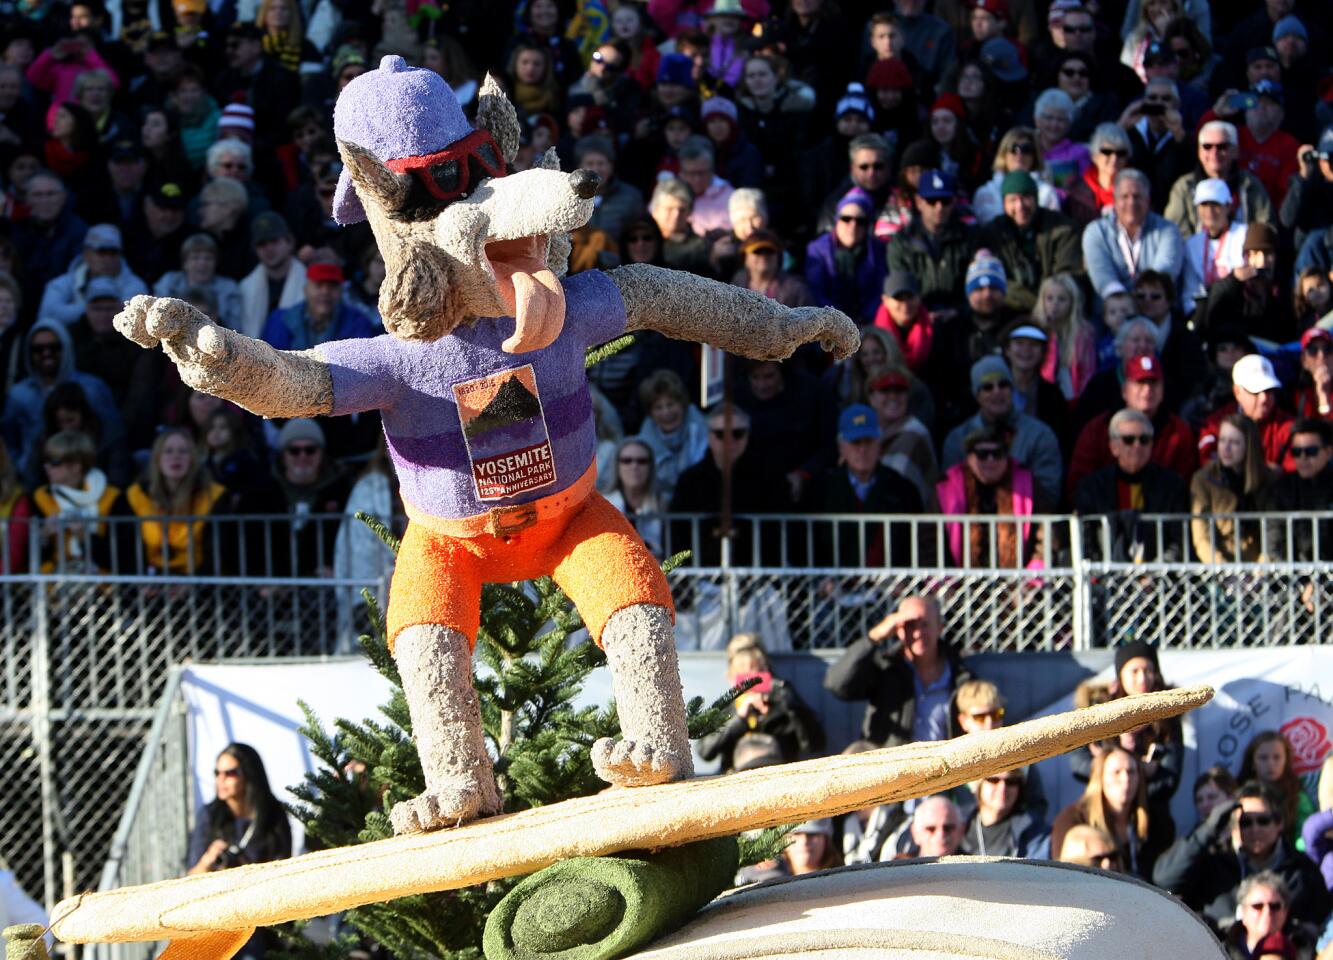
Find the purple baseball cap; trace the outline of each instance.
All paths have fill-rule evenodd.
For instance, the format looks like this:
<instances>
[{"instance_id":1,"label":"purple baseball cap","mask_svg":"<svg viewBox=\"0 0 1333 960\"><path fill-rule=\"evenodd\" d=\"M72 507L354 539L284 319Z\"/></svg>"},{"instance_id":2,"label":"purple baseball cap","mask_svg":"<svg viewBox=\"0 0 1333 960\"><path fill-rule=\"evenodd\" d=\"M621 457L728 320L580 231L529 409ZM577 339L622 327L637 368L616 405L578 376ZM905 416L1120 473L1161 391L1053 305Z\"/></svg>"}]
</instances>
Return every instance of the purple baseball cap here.
<instances>
[{"instance_id":1,"label":"purple baseball cap","mask_svg":"<svg viewBox=\"0 0 1333 960\"><path fill-rule=\"evenodd\" d=\"M437 152L473 132L474 128L466 119L451 88L439 75L430 70L409 67L401 55L384 56L378 68L362 74L351 81L337 98L334 114L335 139L354 143L370 152L383 162ZM342 226L366 220L366 215L352 183L349 171L344 167L338 182L333 207L335 219Z\"/></svg>"}]
</instances>

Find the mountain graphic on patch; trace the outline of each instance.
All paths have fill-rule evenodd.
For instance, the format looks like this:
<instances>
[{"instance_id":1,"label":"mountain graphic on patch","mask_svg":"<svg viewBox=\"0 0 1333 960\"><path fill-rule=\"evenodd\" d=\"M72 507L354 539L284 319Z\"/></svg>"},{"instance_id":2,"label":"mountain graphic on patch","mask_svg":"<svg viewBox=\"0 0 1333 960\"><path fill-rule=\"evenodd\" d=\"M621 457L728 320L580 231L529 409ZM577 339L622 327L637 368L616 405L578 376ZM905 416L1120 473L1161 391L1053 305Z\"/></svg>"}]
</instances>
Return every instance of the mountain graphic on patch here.
<instances>
[{"instance_id":1,"label":"mountain graphic on patch","mask_svg":"<svg viewBox=\"0 0 1333 960\"><path fill-rule=\"evenodd\" d=\"M555 460L533 367L528 365L458 384L453 386L477 495L483 501L502 499L556 483Z\"/></svg>"},{"instance_id":2,"label":"mountain graphic on patch","mask_svg":"<svg viewBox=\"0 0 1333 960\"><path fill-rule=\"evenodd\" d=\"M541 403L516 376L510 376L502 384L492 400L478 413L465 424L467 438L472 439L493 430L505 428L542 415Z\"/></svg>"}]
</instances>

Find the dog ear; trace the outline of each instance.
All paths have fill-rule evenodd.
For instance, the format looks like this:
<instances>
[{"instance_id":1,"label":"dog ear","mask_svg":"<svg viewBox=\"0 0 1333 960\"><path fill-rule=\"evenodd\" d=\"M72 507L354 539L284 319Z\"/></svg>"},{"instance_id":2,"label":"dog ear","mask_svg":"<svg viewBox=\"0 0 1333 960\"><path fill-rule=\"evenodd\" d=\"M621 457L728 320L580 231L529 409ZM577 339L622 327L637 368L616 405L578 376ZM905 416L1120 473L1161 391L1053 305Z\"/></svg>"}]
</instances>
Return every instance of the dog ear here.
<instances>
[{"instance_id":1,"label":"dog ear","mask_svg":"<svg viewBox=\"0 0 1333 960\"><path fill-rule=\"evenodd\" d=\"M370 200L382 209L392 211L401 209L405 203L412 183L410 175L396 173L388 169L380 160L367 150L349 141L338 140L337 145L344 164L348 170L359 197L363 202Z\"/></svg>"},{"instance_id":2,"label":"dog ear","mask_svg":"<svg viewBox=\"0 0 1333 960\"><path fill-rule=\"evenodd\" d=\"M512 163L518 151L520 135L520 127L515 108L493 76L488 73L479 92L476 126L488 131L495 139L507 164Z\"/></svg>"}]
</instances>

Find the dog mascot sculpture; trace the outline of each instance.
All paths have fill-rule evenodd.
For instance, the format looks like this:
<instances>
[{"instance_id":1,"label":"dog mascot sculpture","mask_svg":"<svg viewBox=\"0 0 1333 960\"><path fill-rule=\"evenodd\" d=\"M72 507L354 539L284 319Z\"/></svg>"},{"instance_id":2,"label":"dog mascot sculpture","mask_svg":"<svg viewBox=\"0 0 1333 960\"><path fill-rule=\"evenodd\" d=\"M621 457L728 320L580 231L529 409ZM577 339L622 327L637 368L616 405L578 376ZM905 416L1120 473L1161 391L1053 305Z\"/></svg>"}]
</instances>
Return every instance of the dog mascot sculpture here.
<instances>
[{"instance_id":1,"label":"dog mascot sculpture","mask_svg":"<svg viewBox=\"0 0 1333 960\"><path fill-rule=\"evenodd\" d=\"M184 301L136 296L115 319L118 331L146 348L161 345L187 384L269 418L336 416L379 409L409 520L389 594L388 635L401 676L428 789L390 810L396 833L429 831L500 812L501 804L485 742L471 670L482 584L551 575L570 597L610 663L623 738L596 742L591 755L598 775L612 784L634 786L685 778L693 772L672 629L674 610L665 577L626 519L595 490L595 433L584 367L585 350L629 331L648 329L756 358L784 358L802 343L817 341L841 359L859 346L858 330L846 316L832 309L787 309L760 294L645 264L560 279L568 262L569 233L588 222L599 181L590 171L561 172L553 150L533 169L505 176L519 146L516 111L490 77L481 90L476 129L466 120L449 86L435 74L390 56L344 89L335 108L335 133L345 166L335 199L335 217L343 224L368 219L387 269L378 302L387 336L322 343L307 351L284 352L214 324Z\"/></svg>"}]
</instances>

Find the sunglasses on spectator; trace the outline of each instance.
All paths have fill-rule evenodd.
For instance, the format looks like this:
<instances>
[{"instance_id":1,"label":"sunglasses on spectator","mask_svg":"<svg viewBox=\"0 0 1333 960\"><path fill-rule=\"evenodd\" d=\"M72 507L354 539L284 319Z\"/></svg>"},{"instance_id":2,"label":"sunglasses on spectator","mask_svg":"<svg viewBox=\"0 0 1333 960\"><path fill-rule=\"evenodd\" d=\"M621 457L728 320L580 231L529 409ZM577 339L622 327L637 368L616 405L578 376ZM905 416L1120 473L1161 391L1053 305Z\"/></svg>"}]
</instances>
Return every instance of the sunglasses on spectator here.
<instances>
[{"instance_id":1,"label":"sunglasses on spectator","mask_svg":"<svg viewBox=\"0 0 1333 960\"><path fill-rule=\"evenodd\" d=\"M1333 354L1333 342L1316 340L1305 347L1304 352L1310 355L1328 355Z\"/></svg>"},{"instance_id":2,"label":"sunglasses on spectator","mask_svg":"<svg viewBox=\"0 0 1333 960\"><path fill-rule=\"evenodd\" d=\"M1228 150L1232 145L1228 142L1224 141L1222 142L1207 142L1209 143L1200 142L1199 146L1202 150L1212 152L1210 151Z\"/></svg>"},{"instance_id":3,"label":"sunglasses on spectator","mask_svg":"<svg viewBox=\"0 0 1333 960\"><path fill-rule=\"evenodd\" d=\"M1086 78L1090 75L1086 69L1078 68L1061 68L1060 72L1061 76L1072 78Z\"/></svg>"},{"instance_id":4,"label":"sunglasses on spectator","mask_svg":"<svg viewBox=\"0 0 1333 960\"><path fill-rule=\"evenodd\" d=\"M45 460L45 466L52 468L58 468L67 464L77 462L71 459L59 458L49 458Z\"/></svg>"},{"instance_id":5,"label":"sunglasses on spectator","mask_svg":"<svg viewBox=\"0 0 1333 960\"><path fill-rule=\"evenodd\" d=\"M883 161L875 161L873 162L857 164L856 169L860 171L879 170L883 170L887 168L887 163Z\"/></svg>"},{"instance_id":6,"label":"sunglasses on spectator","mask_svg":"<svg viewBox=\"0 0 1333 960\"><path fill-rule=\"evenodd\" d=\"M1088 34L1094 32L1094 25L1073 26L1066 23L1061 26L1064 33Z\"/></svg>"},{"instance_id":7,"label":"sunglasses on spectator","mask_svg":"<svg viewBox=\"0 0 1333 960\"><path fill-rule=\"evenodd\" d=\"M979 447L974 448L971 452L979 461L999 461L1005 459L1007 455L1007 451L999 447Z\"/></svg>"},{"instance_id":8,"label":"sunglasses on spectator","mask_svg":"<svg viewBox=\"0 0 1333 960\"><path fill-rule=\"evenodd\" d=\"M1324 448L1321 446L1293 446L1289 449L1293 457L1299 459L1318 457L1322 453Z\"/></svg>"},{"instance_id":9,"label":"sunglasses on spectator","mask_svg":"<svg viewBox=\"0 0 1333 960\"><path fill-rule=\"evenodd\" d=\"M1128 150L1106 147L1102 147L1099 151L1102 156L1113 157L1126 158L1130 155Z\"/></svg>"},{"instance_id":10,"label":"sunglasses on spectator","mask_svg":"<svg viewBox=\"0 0 1333 960\"><path fill-rule=\"evenodd\" d=\"M1122 443L1128 446L1139 445L1148 446L1152 444L1154 437L1152 433L1143 433L1139 434L1119 434L1116 438Z\"/></svg>"},{"instance_id":11,"label":"sunglasses on spectator","mask_svg":"<svg viewBox=\"0 0 1333 960\"><path fill-rule=\"evenodd\" d=\"M985 778L985 782L995 785L1003 785L1009 787L1017 787L1021 786L1023 782L1021 778L1017 777L994 776Z\"/></svg>"},{"instance_id":12,"label":"sunglasses on spectator","mask_svg":"<svg viewBox=\"0 0 1333 960\"><path fill-rule=\"evenodd\" d=\"M928 833L933 833L942 832L947 834L952 833L959 829L960 824L952 823L932 825L922 825L921 829Z\"/></svg>"},{"instance_id":13,"label":"sunglasses on spectator","mask_svg":"<svg viewBox=\"0 0 1333 960\"><path fill-rule=\"evenodd\" d=\"M865 217L850 215L841 215L838 217L839 222L865 225L869 220Z\"/></svg>"},{"instance_id":14,"label":"sunglasses on spectator","mask_svg":"<svg viewBox=\"0 0 1333 960\"><path fill-rule=\"evenodd\" d=\"M954 201L952 197L935 197L931 198L921 198L928 204L932 206L947 206L952 205Z\"/></svg>"},{"instance_id":15,"label":"sunglasses on spectator","mask_svg":"<svg viewBox=\"0 0 1333 960\"><path fill-rule=\"evenodd\" d=\"M979 720L992 717L998 720L1002 720L1005 715L1005 709L1001 707L992 710L984 711L971 712L967 715L972 719Z\"/></svg>"},{"instance_id":16,"label":"sunglasses on spectator","mask_svg":"<svg viewBox=\"0 0 1333 960\"><path fill-rule=\"evenodd\" d=\"M1008 381L1000 380L993 380L981 384L979 390L983 393L988 393L994 390L1001 389L1011 389L1012 385Z\"/></svg>"},{"instance_id":17,"label":"sunglasses on spectator","mask_svg":"<svg viewBox=\"0 0 1333 960\"><path fill-rule=\"evenodd\" d=\"M627 237L627 243L630 244L655 242L654 236L649 234L638 234Z\"/></svg>"},{"instance_id":18,"label":"sunglasses on spectator","mask_svg":"<svg viewBox=\"0 0 1333 960\"><path fill-rule=\"evenodd\" d=\"M1272 912L1278 912L1286 909L1285 903L1276 901L1261 901L1263 902L1249 903L1245 904L1245 908L1256 912L1261 912L1265 910Z\"/></svg>"},{"instance_id":19,"label":"sunglasses on spectator","mask_svg":"<svg viewBox=\"0 0 1333 960\"><path fill-rule=\"evenodd\" d=\"M744 439L748 434L748 428L732 428L731 433L732 439ZM711 429L710 433L713 438L720 440L726 438L726 431L718 429Z\"/></svg>"},{"instance_id":20,"label":"sunglasses on spectator","mask_svg":"<svg viewBox=\"0 0 1333 960\"><path fill-rule=\"evenodd\" d=\"M242 775L239 767L231 768L216 768L214 771L215 776L220 777L233 778L237 778Z\"/></svg>"},{"instance_id":21,"label":"sunglasses on spectator","mask_svg":"<svg viewBox=\"0 0 1333 960\"><path fill-rule=\"evenodd\" d=\"M1240 828L1244 829L1252 827L1258 827L1263 828L1272 826L1275 822L1275 818L1271 815L1265 814L1246 814L1239 817L1239 824Z\"/></svg>"},{"instance_id":22,"label":"sunglasses on spectator","mask_svg":"<svg viewBox=\"0 0 1333 960\"><path fill-rule=\"evenodd\" d=\"M291 444L284 448L284 452L296 456L312 456L319 452L321 448L314 444Z\"/></svg>"},{"instance_id":23,"label":"sunglasses on spectator","mask_svg":"<svg viewBox=\"0 0 1333 960\"><path fill-rule=\"evenodd\" d=\"M1036 151L1035 144L1028 142L1019 142L1011 144L1009 151L1010 153L1019 154L1035 154Z\"/></svg>"},{"instance_id":24,"label":"sunglasses on spectator","mask_svg":"<svg viewBox=\"0 0 1333 960\"><path fill-rule=\"evenodd\" d=\"M652 461L647 457L622 456L618 459L618 463L622 465L647 465Z\"/></svg>"}]
</instances>

